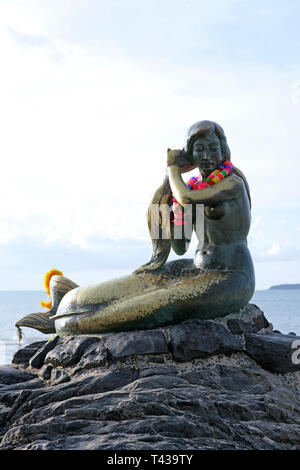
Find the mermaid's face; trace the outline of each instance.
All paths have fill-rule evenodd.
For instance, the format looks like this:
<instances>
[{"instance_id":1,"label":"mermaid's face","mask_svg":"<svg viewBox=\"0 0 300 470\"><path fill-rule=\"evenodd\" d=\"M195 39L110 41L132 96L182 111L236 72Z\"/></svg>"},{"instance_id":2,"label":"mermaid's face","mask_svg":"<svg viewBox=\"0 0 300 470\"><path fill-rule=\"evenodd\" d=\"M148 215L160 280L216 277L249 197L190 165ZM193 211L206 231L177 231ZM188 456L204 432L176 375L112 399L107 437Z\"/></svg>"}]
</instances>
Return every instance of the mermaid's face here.
<instances>
[{"instance_id":1,"label":"mermaid's face","mask_svg":"<svg viewBox=\"0 0 300 470\"><path fill-rule=\"evenodd\" d=\"M197 165L202 175L205 177L207 176L219 166L224 159L222 155L221 145L219 139L215 133L199 137L195 140L193 144L192 155L194 163Z\"/></svg>"}]
</instances>

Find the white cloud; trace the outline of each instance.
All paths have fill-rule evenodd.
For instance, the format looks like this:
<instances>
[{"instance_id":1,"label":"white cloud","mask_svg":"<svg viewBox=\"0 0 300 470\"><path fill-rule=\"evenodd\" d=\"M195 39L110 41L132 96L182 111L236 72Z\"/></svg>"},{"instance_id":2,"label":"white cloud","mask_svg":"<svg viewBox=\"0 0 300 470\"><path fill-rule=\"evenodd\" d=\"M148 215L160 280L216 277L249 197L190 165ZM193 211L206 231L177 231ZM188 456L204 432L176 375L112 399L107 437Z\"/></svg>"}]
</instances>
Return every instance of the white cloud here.
<instances>
[{"instance_id":1,"label":"white cloud","mask_svg":"<svg viewBox=\"0 0 300 470\"><path fill-rule=\"evenodd\" d=\"M300 79L300 67L282 69L278 66L231 62L227 64L208 55L207 60L175 61L149 60L123 53L108 40L96 49L88 46L85 41L74 41L74 29L63 35L62 29L70 14L82 8L82 2L48 3L44 9L37 3L4 2L1 6L0 52L1 56L0 119L1 132L0 152L3 163L0 190L0 217L4 225L0 243L7 243L16 237L37 236L46 243L52 244L62 240L84 249L100 249L104 239L120 240L124 239L149 240L146 222L146 210L153 192L164 179L166 147L181 147L187 126L200 119L214 119L224 127L232 153L232 161L245 173L250 185L254 215L249 244L256 260L288 256L296 242L292 222L299 217L298 151L300 140L298 129L300 107L293 105L291 84ZM212 24L237 22L230 0L226 5L226 16L215 15L215 6L205 6L202 36ZM294 216L289 222L291 229L279 225L275 235L266 229L269 210L275 208L280 213L294 207ZM184 21L195 26L199 18L192 21L191 13L187 12ZM173 37L177 35L175 25L170 23ZM284 239L289 247L282 250ZM86 11L95 3L88 2ZM52 20L47 14L50 10L53 14Z\"/></svg>"},{"instance_id":2,"label":"white cloud","mask_svg":"<svg viewBox=\"0 0 300 470\"><path fill-rule=\"evenodd\" d=\"M0 221L0 244L7 244L17 238L20 232L19 226L10 224L6 221Z\"/></svg>"},{"instance_id":3,"label":"white cloud","mask_svg":"<svg viewBox=\"0 0 300 470\"><path fill-rule=\"evenodd\" d=\"M267 251L267 255L273 256L277 256L280 252L280 246L278 242L274 241L271 246Z\"/></svg>"},{"instance_id":4,"label":"white cloud","mask_svg":"<svg viewBox=\"0 0 300 470\"><path fill-rule=\"evenodd\" d=\"M258 77L266 78L270 71L250 68L240 72L239 88L233 71L223 69L222 80L211 68L190 67L188 76L176 68L161 71L140 69L138 63L122 59L120 63L92 56L80 48L73 48L62 64L55 64L41 51L24 52L12 49L13 61L22 71L22 75L16 70L11 70L2 91L3 96L2 123L5 132L0 143L2 155L6 156L5 177L1 190L3 197L0 211L17 219L30 219L30 224L35 227L34 219L45 213L54 229L48 237L72 235L74 241L97 232L106 236L108 227L112 234L118 225L118 236L137 236L141 211L145 212L152 193L164 178L166 146L181 146L187 126L199 119L207 117L219 121L225 129L233 154L233 160L246 174L250 183L254 205L282 204L280 174L281 147L288 139L287 150L298 143L294 133L294 118L289 117L290 130L280 116L276 116L274 108L283 109L289 107L285 97L280 95L285 82L282 76L265 85ZM289 185L285 185L285 194L294 204L298 193L296 172L289 172ZM284 159L292 168L296 163L291 150ZM242 77L251 77L251 87ZM74 235L75 228L82 234ZM234 109L230 104L236 98ZM28 60L31 67L24 67Z\"/></svg>"},{"instance_id":5,"label":"white cloud","mask_svg":"<svg viewBox=\"0 0 300 470\"><path fill-rule=\"evenodd\" d=\"M7 30L11 35L16 42L21 45L28 48L52 48L56 46L54 44L47 34L27 34L21 31L18 31L11 27L7 27Z\"/></svg>"}]
</instances>

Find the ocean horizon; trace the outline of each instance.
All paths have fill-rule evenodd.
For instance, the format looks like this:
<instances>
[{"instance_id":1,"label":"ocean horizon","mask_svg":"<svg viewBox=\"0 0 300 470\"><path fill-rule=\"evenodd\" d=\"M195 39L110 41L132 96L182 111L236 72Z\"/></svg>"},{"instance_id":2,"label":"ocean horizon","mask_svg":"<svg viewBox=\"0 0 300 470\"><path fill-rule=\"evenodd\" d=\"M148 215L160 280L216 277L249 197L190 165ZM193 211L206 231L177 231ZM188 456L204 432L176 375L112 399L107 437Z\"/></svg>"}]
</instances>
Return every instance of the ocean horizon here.
<instances>
[{"instance_id":1,"label":"ocean horizon","mask_svg":"<svg viewBox=\"0 0 300 470\"><path fill-rule=\"evenodd\" d=\"M43 311L38 302L46 299L45 291L35 290L18 291L8 290L5 291L0 291L0 365L11 363L13 355L17 350L33 342L45 340L49 339L53 335L46 335L36 330L29 328L22 328L23 338L20 343L15 324L22 316L31 313ZM268 321L273 324L273 328L286 334L292 332L300 336L300 290L274 289L267 289L265 290L256 290L250 302L256 304L264 313Z\"/></svg>"}]
</instances>

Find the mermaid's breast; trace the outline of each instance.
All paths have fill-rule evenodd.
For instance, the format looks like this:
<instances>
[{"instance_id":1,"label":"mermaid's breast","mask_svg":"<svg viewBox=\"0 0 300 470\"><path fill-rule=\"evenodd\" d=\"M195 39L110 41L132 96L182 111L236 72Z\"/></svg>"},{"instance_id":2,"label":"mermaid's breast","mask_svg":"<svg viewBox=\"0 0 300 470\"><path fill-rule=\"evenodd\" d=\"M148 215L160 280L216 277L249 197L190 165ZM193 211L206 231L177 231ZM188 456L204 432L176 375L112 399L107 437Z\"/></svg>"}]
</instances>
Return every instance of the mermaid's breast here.
<instances>
[{"instance_id":1,"label":"mermaid's breast","mask_svg":"<svg viewBox=\"0 0 300 470\"><path fill-rule=\"evenodd\" d=\"M205 205L204 208L204 213L206 217L210 219L215 220L221 219L225 215L226 211L225 206L224 204L217 204L219 205L211 206Z\"/></svg>"}]
</instances>

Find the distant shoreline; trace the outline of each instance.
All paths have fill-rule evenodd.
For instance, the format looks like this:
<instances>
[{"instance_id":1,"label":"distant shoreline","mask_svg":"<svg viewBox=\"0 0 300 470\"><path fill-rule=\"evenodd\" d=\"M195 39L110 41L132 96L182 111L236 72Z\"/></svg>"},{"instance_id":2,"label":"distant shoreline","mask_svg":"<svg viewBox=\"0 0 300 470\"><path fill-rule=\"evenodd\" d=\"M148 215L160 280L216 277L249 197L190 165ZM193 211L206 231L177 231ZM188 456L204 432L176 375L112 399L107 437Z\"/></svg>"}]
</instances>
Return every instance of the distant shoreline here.
<instances>
[{"instance_id":1,"label":"distant shoreline","mask_svg":"<svg viewBox=\"0 0 300 470\"><path fill-rule=\"evenodd\" d=\"M270 287L269 289L274 290L300 290L300 284L278 284L280 285L275 285Z\"/></svg>"}]
</instances>

